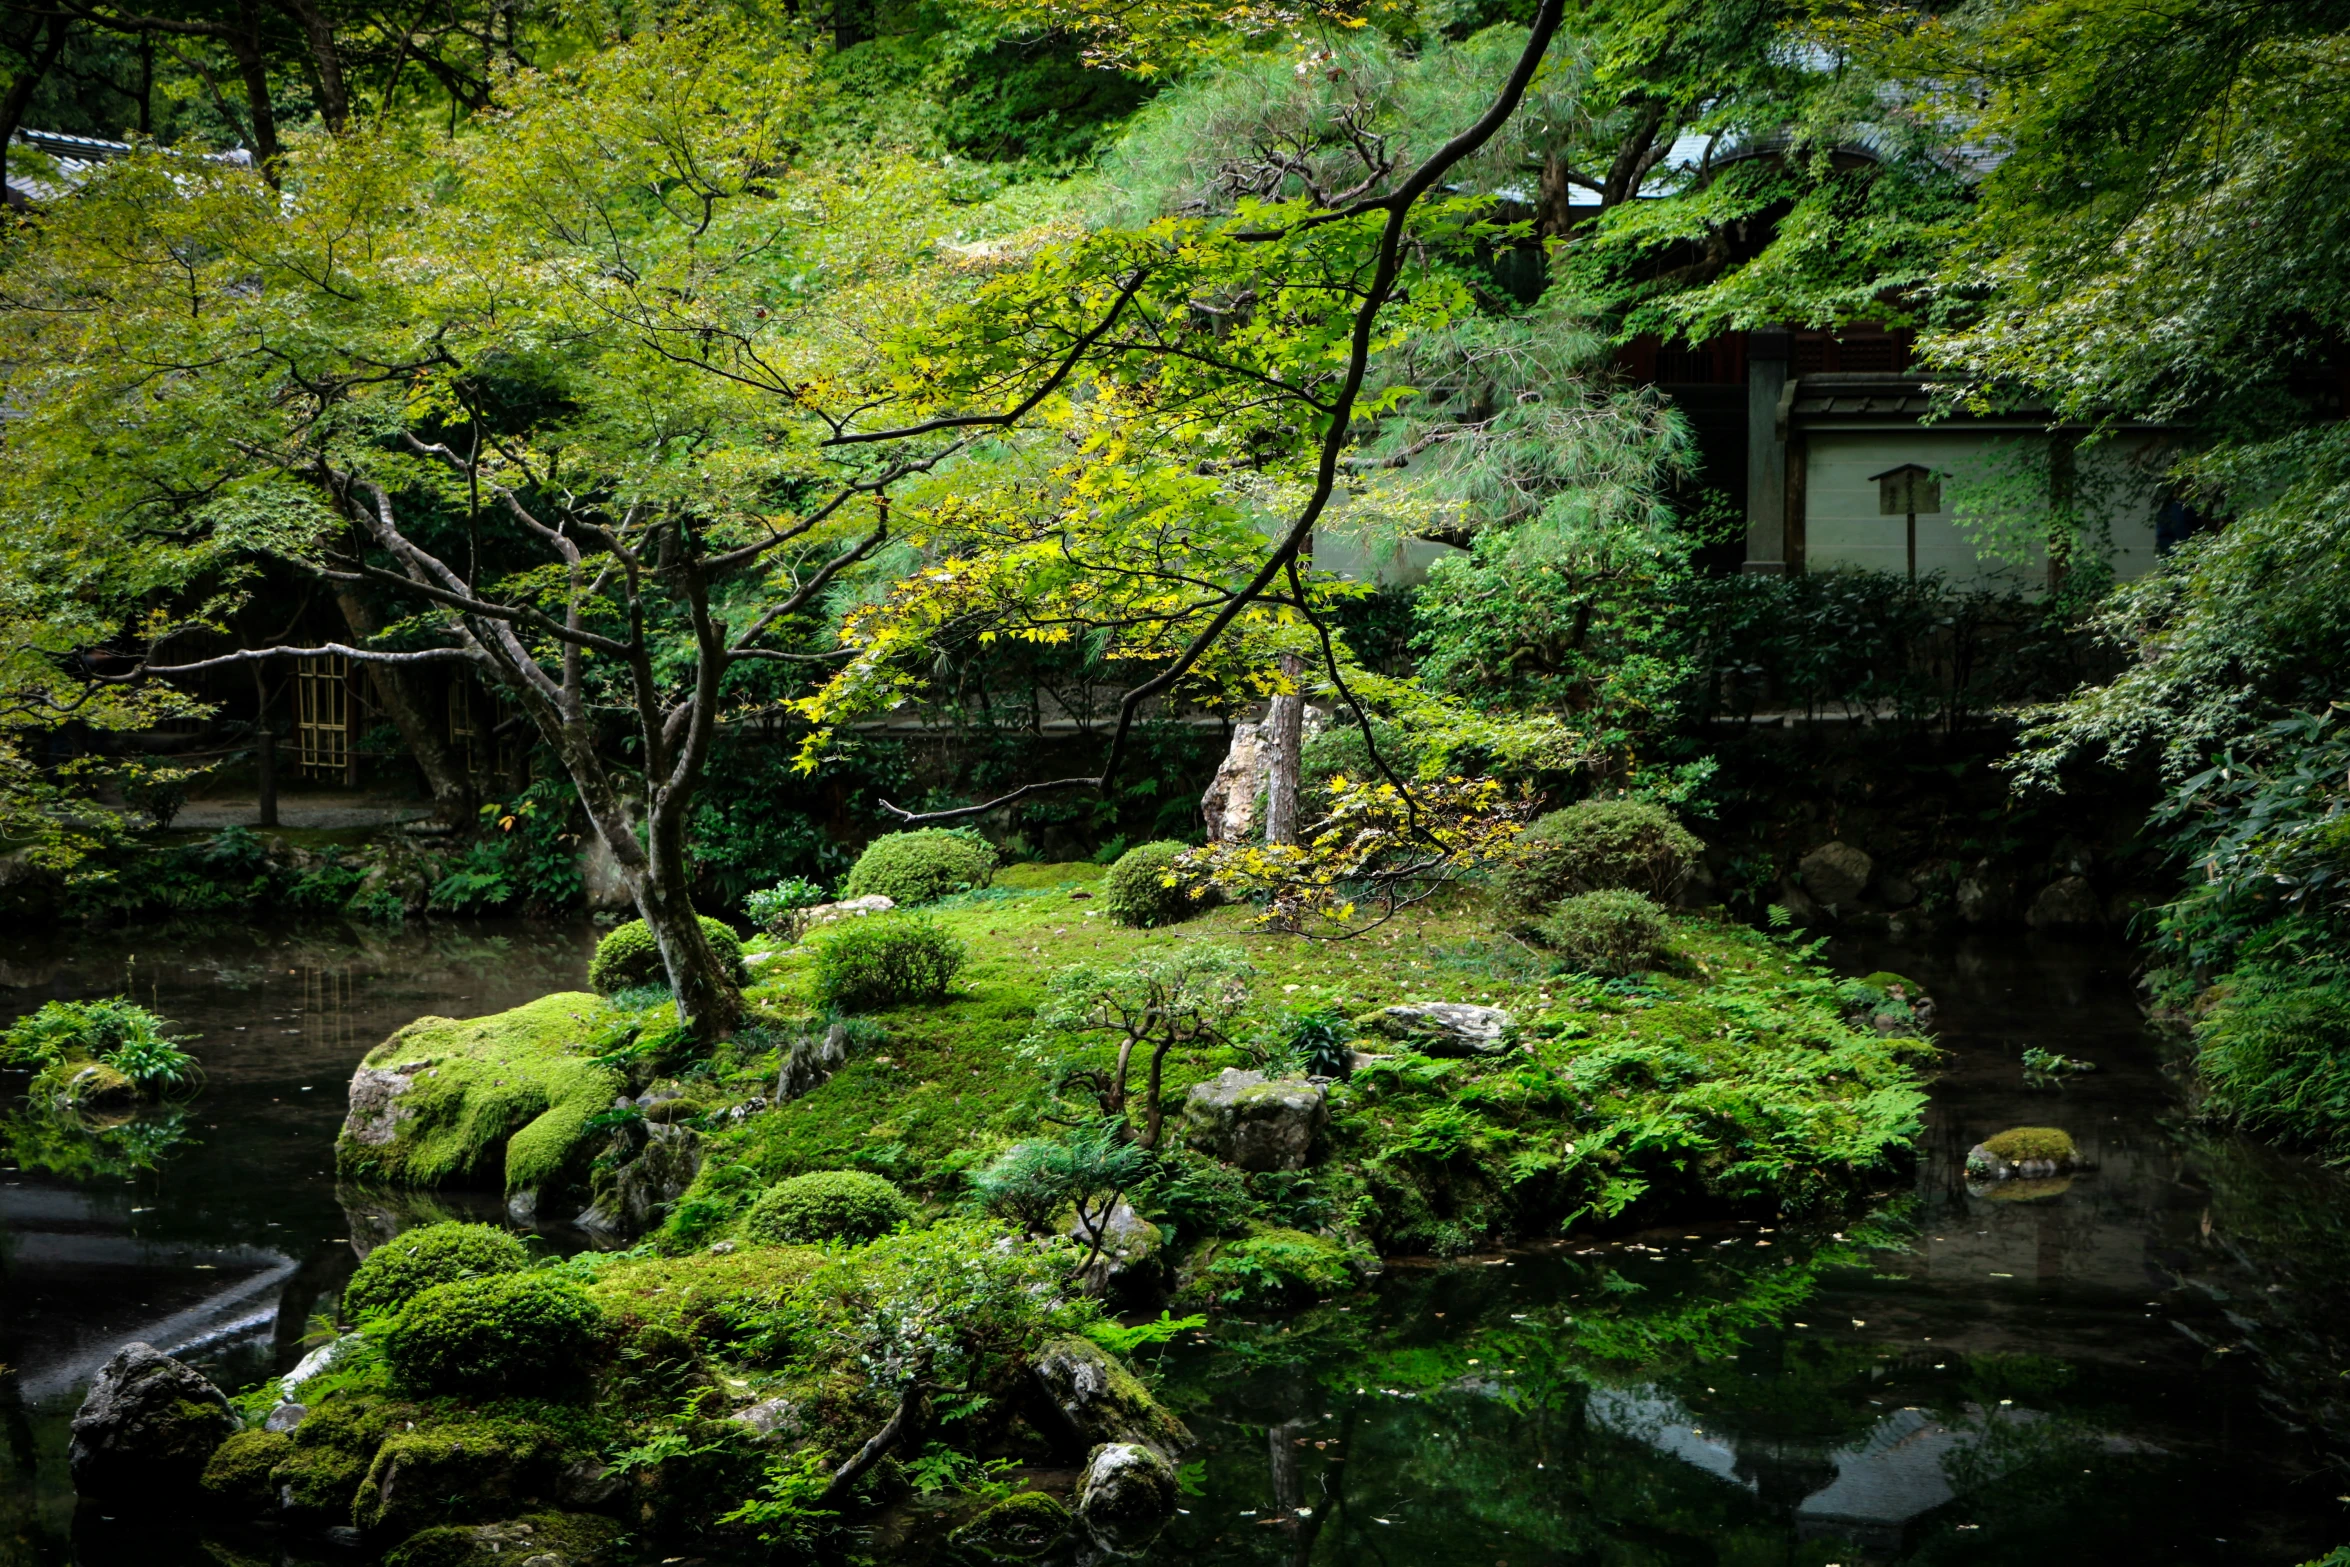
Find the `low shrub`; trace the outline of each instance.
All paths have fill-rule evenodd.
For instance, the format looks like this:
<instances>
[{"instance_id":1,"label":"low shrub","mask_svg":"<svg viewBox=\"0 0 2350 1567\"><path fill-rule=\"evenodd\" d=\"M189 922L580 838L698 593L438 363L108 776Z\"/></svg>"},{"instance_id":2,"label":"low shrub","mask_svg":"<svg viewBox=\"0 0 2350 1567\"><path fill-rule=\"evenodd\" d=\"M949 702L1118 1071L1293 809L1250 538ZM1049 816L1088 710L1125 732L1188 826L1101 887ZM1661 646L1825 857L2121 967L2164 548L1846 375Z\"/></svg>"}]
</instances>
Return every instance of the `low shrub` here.
<instances>
[{"instance_id":1,"label":"low shrub","mask_svg":"<svg viewBox=\"0 0 2350 1567\"><path fill-rule=\"evenodd\" d=\"M1630 800L1587 800L1537 819L1519 839L1515 859L1502 878L1504 895L1519 911L1530 914L1550 907L1565 896L1607 890L1634 890L1661 902L1670 900L1693 874L1704 846L1665 808L1650 802Z\"/></svg>"},{"instance_id":2,"label":"low shrub","mask_svg":"<svg viewBox=\"0 0 2350 1567\"><path fill-rule=\"evenodd\" d=\"M1131 927L1146 928L1180 923L1201 911L1205 904L1191 896L1180 882L1169 886L1169 875L1187 846L1179 842L1165 840L1141 844L1120 856L1108 870L1106 910L1114 922Z\"/></svg>"},{"instance_id":3,"label":"low shrub","mask_svg":"<svg viewBox=\"0 0 2350 1567\"><path fill-rule=\"evenodd\" d=\"M1203 1283L1218 1300L1235 1304L1268 1305L1300 1302L1343 1292L1355 1284L1354 1258L1342 1242L1292 1229L1264 1227L1221 1248L1205 1272Z\"/></svg>"},{"instance_id":4,"label":"low shrub","mask_svg":"<svg viewBox=\"0 0 2350 1567\"><path fill-rule=\"evenodd\" d=\"M961 892L987 887L996 867L996 851L981 835L967 829L921 829L882 836L867 846L850 871L843 889L845 898L884 895L901 905L921 904Z\"/></svg>"},{"instance_id":5,"label":"low shrub","mask_svg":"<svg viewBox=\"0 0 2350 1567\"><path fill-rule=\"evenodd\" d=\"M398 1308L427 1288L456 1281L522 1271L529 1263L527 1251L515 1236L489 1225L445 1221L404 1232L374 1249L361 1263L342 1293L342 1310L346 1320L355 1321Z\"/></svg>"},{"instance_id":6,"label":"low shrub","mask_svg":"<svg viewBox=\"0 0 2350 1567\"><path fill-rule=\"evenodd\" d=\"M667 978L656 941L644 921L636 920L621 924L599 942L589 965L589 984L606 997L623 990L657 984L666 988ZM736 985L749 982L740 942L730 927L713 917L702 916L698 918L707 940Z\"/></svg>"},{"instance_id":7,"label":"low shrub","mask_svg":"<svg viewBox=\"0 0 2350 1567\"><path fill-rule=\"evenodd\" d=\"M398 1390L411 1395L461 1394L487 1396L560 1392L583 1376L597 1343L600 1319L597 1307L578 1284L538 1272L500 1274L430 1286L408 1301L392 1319L382 1338L383 1355Z\"/></svg>"},{"instance_id":8,"label":"low shrub","mask_svg":"<svg viewBox=\"0 0 2350 1567\"><path fill-rule=\"evenodd\" d=\"M1628 976L1653 966L1666 935L1665 913L1651 898L1629 890L1604 890L1563 898L1533 927L1536 937L1581 972L1604 976Z\"/></svg>"},{"instance_id":9,"label":"low shrub","mask_svg":"<svg viewBox=\"0 0 2350 1567\"><path fill-rule=\"evenodd\" d=\"M933 920L925 916L891 914L844 922L813 940L815 989L818 1000L840 1007L878 1007L945 997L967 958L965 946Z\"/></svg>"},{"instance_id":10,"label":"low shrub","mask_svg":"<svg viewBox=\"0 0 2350 1567\"><path fill-rule=\"evenodd\" d=\"M878 1176L857 1171L822 1171L790 1178L769 1189L755 1202L745 1220L745 1234L762 1244L805 1244L834 1239L866 1242L914 1219L916 1208L894 1184Z\"/></svg>"}]
</instances>

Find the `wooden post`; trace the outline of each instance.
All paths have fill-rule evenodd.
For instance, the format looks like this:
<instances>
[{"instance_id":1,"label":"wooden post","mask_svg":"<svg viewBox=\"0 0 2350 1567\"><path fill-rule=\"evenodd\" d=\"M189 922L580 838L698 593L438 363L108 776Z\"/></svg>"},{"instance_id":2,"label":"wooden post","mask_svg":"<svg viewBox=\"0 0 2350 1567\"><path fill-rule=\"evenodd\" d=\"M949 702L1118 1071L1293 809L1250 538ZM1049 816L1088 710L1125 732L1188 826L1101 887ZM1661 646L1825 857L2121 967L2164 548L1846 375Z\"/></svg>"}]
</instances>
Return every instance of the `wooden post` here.
<instances>
[{"instance_id":1,"label":"wooden post","mask_svg":"<svg viewBox=\"0 0 2350 1567\"><path fill-rule=\"evenodd\" d=\"M256 693L255 754L258 806L258 827L275 828L279 823L274 729L271 722L267 681L260 665L253 665Z\"/></svg>"}]
</instances>

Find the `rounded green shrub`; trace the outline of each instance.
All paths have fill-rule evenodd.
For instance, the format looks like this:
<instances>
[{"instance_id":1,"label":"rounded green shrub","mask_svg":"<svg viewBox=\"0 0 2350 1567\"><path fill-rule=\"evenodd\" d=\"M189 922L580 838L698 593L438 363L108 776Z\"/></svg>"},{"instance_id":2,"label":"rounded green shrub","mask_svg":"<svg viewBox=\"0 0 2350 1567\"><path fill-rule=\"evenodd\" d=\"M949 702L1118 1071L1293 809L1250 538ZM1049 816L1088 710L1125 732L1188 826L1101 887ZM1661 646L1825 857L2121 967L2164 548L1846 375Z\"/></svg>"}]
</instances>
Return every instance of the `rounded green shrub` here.
<instances>
[{"instance_id":1,"label":"rounded green shrub","mask_svg":"<svg viewBox=\"0 0 2350 1567\"><path fill-rule=\"evenodd\" d=\"M497 1274L432 1286L414 1297L394 1315L382 1339L383 1355L398 1390L413 1396L455 1394L489 1396L559 1392L582 1376L597 1345L600 1318L595 1304L577 1283L536 1272Z\"/></svg>"},{"instance_id":2,"label":"rounded green shrub","mask_svg":"<svg viewBox=\"0 0 2350 1567\"><path fill-rule=\"evenodd\" d=\"M1189 847L1176 841L1155 841L1132 848L1113 863L1107 875L1107 911L1116 924L1144 928L1180 923L1198 913L1203 905L1180 885L1167 885L1178 857Z\"/></svg>"},{"instance_id":3,"label":"rounded green shrub","mask_svg":"<svg viewBox=\"0 0 2350 1567\"><path fill-rule=\"evenodd\" d=\"M988 886L997 864L996 850L981 835L967 829L921 829L882 836L868 845L850 871L843 890L845 898L884 895L900 905L914 905Z\"/></svg>"},{"instance_id":4,"label":"rounded green shrub","mask_svg":"<svg viewBox=\"0 0 2350 1567\"><path fill-rule=\"evenodd\" d=\"M1533 927L1537 938L1582 972L1604 976L1627 976L1653 967L1666 935L1665 912L1647 896L1637 892L1618 889L1584 893L1561 900Z\"/></svg>"},{"instance_id":5,"label":"rounded green shrub","mask_svg":"<svg viewBox=\"0 0 2350 1567\"><path fill-rule=\"evenodd\" d=\"M668 983L656 941L646 923L640 919L619 925L599 942L589 965L589 984L599 993L605 995L643 986ZM727 924L709 916L699 916L700 926L720 961L737 985L749 982L739 939Z\"/></svg>"},{"instance_id":6,"label":"rounded green shrub","mask_svg":"<svg viewBox=\"0 0 2350 1567\"><path fill-rule=\"evenodd\" d=\"M763 1244L805 1244L834 1239L862 1242L873 1239L914 1218L916 1208L894 1184L878 1176L858 1171L821 1171L793 1177L769 1189L755 1202L744 1222L747 1237Z\"/></svg>"},{"instance_id":7,"label":"rounded green shrub","mask_svg":"<svg viewBox=\"0 0 2350 1567\"><path fill-rule=\"evenodd\" d=\"M1503 892L1514 908L1529 914L1548 908L1564 897L1605 890L1634 890L1661 902L1671 900L1694 872L1704 847L1667 809L1651 802L1630 800L1587 800L1537 819L1519 839L1513 862L1503 876Z\"/></svg>"},{"instance_id":8,"label":"rounded green shrub","mask_svg":"<svg viewBox=\"0 0 2350 1567\"><path fill-rule=\"evenodd\" d=\"M921 915L887 914L850 921L833 927L812 940L814 988L820 1001L846 1008L865 1008L939 999L946 994L967 958L965 946L931 918Z\"/></svg>"},{"instance_id":9,"label":"rounded green shrub","mask_svg":"<svg viewBox=\"0 0 2350 1567\"><path fill-rule=\"evenodd\" d=\"M359 1266L341 1295L344 1319L355 1322L401 1306L427 1288L468 1279L518 1272L529 1266L528 1252L516 1237L491 1225L445 1221L404 1232L372 1250Z\"/></svg>"}]
</instances>

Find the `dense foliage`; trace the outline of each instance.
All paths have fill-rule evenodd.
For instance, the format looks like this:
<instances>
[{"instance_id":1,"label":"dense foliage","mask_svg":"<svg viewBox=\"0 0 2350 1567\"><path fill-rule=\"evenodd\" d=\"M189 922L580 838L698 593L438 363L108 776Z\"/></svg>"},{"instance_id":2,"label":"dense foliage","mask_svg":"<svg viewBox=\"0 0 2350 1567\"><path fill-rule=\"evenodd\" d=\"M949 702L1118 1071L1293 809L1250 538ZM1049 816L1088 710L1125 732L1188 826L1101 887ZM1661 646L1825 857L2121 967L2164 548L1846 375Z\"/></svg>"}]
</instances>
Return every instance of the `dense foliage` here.
<instances>
[{"instance_id":1,"label":"dense foliage","mask_svg":"<svg viewBox=\"0 0 2350 1567\"><path fill-rule=\"evenodd\" d=\"M966 830L927 829L881 836L868 845L851 869L842 887L843 897L886 896L899 905L915 905L986 886L994 873L996 856L993 846L977 833Z\"/></svg>"},{"instance_id":2,"label":"dense foliage","mask_svg":"<svg viewBox=\"0 0 2350 1567\"><path fill-rule=\"evenodd\" d=\"M643 920L624 921L599 941L589 964L589 984L599 992L608 995L664 980L665 972L654 934ZM729 925L710 916L700 916L700 924L708 943L728 972L740 979L745 972L740 942Z\"/></svg>"},{"instance_id":3,"label":"dense foliage","mask_svg":"<svg viewBox=\"0 0 2350 1567\"><path fill-rule=\"evenodd\" d=\"M595 1356L599 1313L585 1293L569 1280L532 1272L502 1272L429 1286L402 1304L382 1335L383 1356L398 1387L417 1394L561 1393L573 1389Z\"/></svg>"},{"instance_id":4,"label":"dense foliage","mask_svg":"<svg viewBox=\"0 0 2350 1567\"><path fill-rule=\"evenodd\" d=\"M890 914L841 921L813 939L817 992L827 1002L850 1008L871 1008L938 999L948 994L965 962L964 946L934 921L919 914Z\"/></svg>"},{"instance_id":5,"label":"dense foliage","mask_svg":"<svg viewBox=\"0 0 2350 1567\"><path fill-rule=\"evenodd\" d=\"M746 1235L769 1244L813 1243L831 1240L870 1241L914 1217L915 1208L889 1181L863 1171L815 1171L783 1181L761 1195L744 1220Z\"/></svg>"}]
</instances>

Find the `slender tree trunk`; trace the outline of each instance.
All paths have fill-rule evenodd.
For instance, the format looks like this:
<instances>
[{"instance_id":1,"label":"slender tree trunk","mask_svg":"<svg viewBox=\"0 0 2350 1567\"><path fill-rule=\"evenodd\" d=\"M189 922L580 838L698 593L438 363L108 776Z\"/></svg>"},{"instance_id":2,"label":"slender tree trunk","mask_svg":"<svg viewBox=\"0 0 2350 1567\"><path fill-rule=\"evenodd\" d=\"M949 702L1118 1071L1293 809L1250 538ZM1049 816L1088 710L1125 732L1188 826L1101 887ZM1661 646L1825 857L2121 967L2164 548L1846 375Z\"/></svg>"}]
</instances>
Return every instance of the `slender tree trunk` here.
<instances>
[{"instance_id":1,"label":"slender tree trunk","mask_svg":"<svg viewBox=\"0 0 2350 1567\"><path fill-rule=\"evenodd\" d=\"M642 868L630 888L660 950L682 1014L706 1038L730 1037L741 1021L742 1001L733 975L726 971L702 929L691 899L690 859L686 847L686 805L679 798L657 799L650 806Z\"/></svg>"},{"instance_id":2,"label":"slender tree trunk","mask_svg":"<svg viewBox=\"0 0 2350 1567\"><path fill-rule=\"evenodd\" d=\"M315 68L319 113L329 130L339 135L345 128L349 115L349 94L332 23L317 7L304 0L279 0L280 5L298 22L309 46Z\"/></svg>"},{"instance_id":3,"label":"slender tree trunk","mask_svg":"<svg viewBox=\"0 0 2350 1567\"><path fill-rule=\"evenodd\" d=\"M1292 692L1271 698L1263 727L1267 753L1267 794L1265 840L1268 844L1293 844L1298 840L1298 802L1301 759L1304 694L1297 684L1303 677L1303 663L1295 654L1280 654L1280 668L1293 684Z\"/></svg>"},{"instance_id":4,"label":"slender tree trunk","mask_svg":"<svg viewBox=\"0 0 2350 1567\"><path fill-rule=\"evenodd\" d=\"M255 746L258 816L257 826L273 829L279 825L279 811L275 735L270 709L268 686L263 665L253 665L256 701Z\"/></svg>"},{"instance_id":5,"label":"slender tree trunk","mask_svg":"<svg viewBox=\"0 0 2350 1567\"><path fill-rule=\"evenodd\" d=\"M280 150L266 65L262 49L261 20L255 0L239 0L236 26L228 30L224 40L237 64L246 93L257 168L273 185Z\"/></svg>"},{"instance_id":6,"label":"slender tree trunk","mask_svg":"<svg viewBox=\"0 0 2350 1567\"><path fill-rule=\"evenodd\" d=\"M370 674L379 703L392 720L425 777L437 817L454 825L468 821L472 806L470 784L448 745L419 675L407 666L370 665ZM363 642L382 628L372 609L352 592L337 592L337 603L356 640Z\"/></svg>"},{"instance_id":7,"label":"slender tree trunk","mask_svg":"<svg viewBox=\"0 0 2350 1567\"><path fill-rule=\"evenodd\" d=\"M1140 1145L1146 1149L1155 1149L1161 1130L1163 1114L1162 1098L1163 1064L1172 1046L1172 1040L1156 1045L1150 1058L1147 1081L1147 1103L1145 1109L1145 1131Z\"/></svg>"},{"instance_id":8,"label":"slender tree trunk","mask_svg":"<svg viewBox=\"0 0 2350 1567\"><path fill-rule=\"evenodd\" d=\"M1123 1117L1126 1105L1126 1088L1131 1060L1137 1040L1128 1035L1120 1044L1115 1068L1104 1108L1109 1117Z\"/></svg>"}]
</instances>

